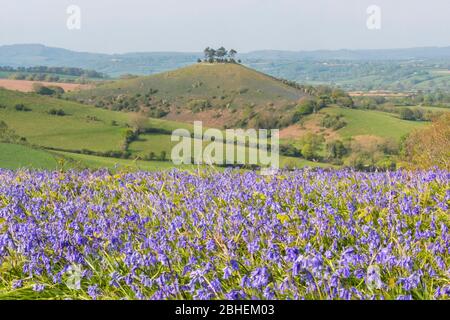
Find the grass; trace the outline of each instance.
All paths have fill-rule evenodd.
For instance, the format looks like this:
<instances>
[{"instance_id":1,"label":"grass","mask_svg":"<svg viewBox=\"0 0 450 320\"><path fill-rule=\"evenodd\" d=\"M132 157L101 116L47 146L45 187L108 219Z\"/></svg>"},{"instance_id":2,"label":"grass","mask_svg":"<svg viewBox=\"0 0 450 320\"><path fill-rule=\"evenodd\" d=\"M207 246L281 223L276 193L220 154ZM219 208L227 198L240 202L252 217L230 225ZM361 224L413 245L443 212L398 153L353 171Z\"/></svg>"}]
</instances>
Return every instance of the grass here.
<instances>
[{"instance_id":1,"label":"grass","mask_svg":"<svg viewBox=\"0 0 450 320\"><path fill-rule=\"evenodd\" d=\"M360 135L371 135L398 140L403 136L415 129L421 128L427 124L423 122L408 121L400 119L393 114L377 111L351 109L335 107L331 107L323 110L323 112L332 115L342 114L347 124L345 127L336 132L343 138L348 138Z\"/></svg>"},{"instance_id":2,"label":"grass","mask_svg":"<svg viewBox=\"0 0 450 320\"><path fill-rule=\"evenodd\" d=\"M123 140L123 131L129 117L127 114L89 107L76 103L42 96L35 94L28 94L4 90L0 90L0 103L7 108L0 109L0 117L19 135L25 137L29 143L45 147L60 148L74 150L87 149L97 151L119 150ZM48 113L50 109L63 109L66 114L65 116L55 116ZM15 111L15 105L20 103L32 110L28 112ZM119 125L114 127L111 121L116 121Z\"/></svg>"},{"instance_id":3,"label":"grass","mask_svg":"<svg viewBox=\"0 0 450 320\"><path fill-rule=\"evenodd\" d=\"M101 152L120 149L124 139L123 132L127 129L126 125L129 121L129 115L122 112L116 112L79 104L74 102L46 97L30 93L21 93L0 89L0 104L6 108L0 108L0 118L19 135L26 138L29 143L44 148L53 148L67 150L79 150L86 149ZM169 162L151 161L137 161L94 156L65 152L54 152L50 153L21 146L22 153L8 152L9 159L4 158L0 160L0 165L5 168L18 168L30 165L37 168L52 169L57 168L57 162L54 155L62 156L68 160L67 166L71 167L108 168L112 169L118 166L131 167L148 171L173 168L173 164ZM175 144L170 141L170 135L162 134L146 134L140 136L139 140L131 143L130 150L135 158L143 158L153 152L158 158L163 150L170 157L171 149ZM147 127L165 130L169 132L179 128L183 128L192 131L192 124L158 119L149 119ZM318 166L318 164L300 159L281 157L281 164L295 165L299 167L308 166ZM53 109L63 109L67 115L61 117L48 114L48 110ZM15 110L15 104L23 104L32 111L24 112ZM47 163L41 164L38 154L47 159ZM112 125L112 121L116 121L117 125ZM37 162L29 161L35 158Z\"/></svg>"},{"instance_id":4,"label":"grass","mask_svg":"<svg viewBox=\"0 0 450 320\"><path fill-rule=\"evenodd\" d=\"M103 157L88 155L57 151L52 151L53 154L63 157L66 161L66 165L70 168L82 168L99 169L104 168L116 170L123 169L132 169L146 171L159 171L173 168L174 166L171 162L165 161L147 161L124 159L120 159ZM192 170L197 168L195 166L183 165L178 167L180 169Z\"/></svg>"},{"instance_id":5,"label":"grass","mask_svg":"<svg viewBox=\"0 0 450 320\"><path fill-rule=\"evenodd\" d=\"M80 150L85 149L103 152L112 150L119 151L124 140L124 133L130 120L129 114L122 112L117 112L84 105L69 101L42 96L31 93L22 93L0 89L0 104L6 107L0 109L0 118L19 135L25 137L29 143L43 147L70 150ZM191 129L192 125L156 119L149 119L148 127L171 131L177 128ZM49 109L63 109L67 116L57 116L48 114ZM20 103L32 110L28 112L15 111L15 105ZM111 124L115 121L116 125Z\"/></svg>"},{"instance_id":6,"label":"grass","mask_svg":"<svg viewBox=\"0 0 450 320\"><path fill-rule=\"evenodd\" d=\"M58 163L57 158L52 154L43 150L37 150L26 146L13 144L4 143L0 143L0 164L1 168L10 169L30 168L37 169L45 169L52 170L56 168Z\"/></svg>"},{"instance_id":7,"label":"grass","mask_svg":"<svg viewBox=\"0 0 450 320\"><path fill-rule=\"evenodd\" d=\"M147 157L151 151L158 157L164 150L169 158L170 156L172 148L179 142L171 142L171 135L155 134L149 134L147 135L141 135L138 140L130 144L130 150L136 157ZM282 168L286 166L299 168L308 167L334 167L328 164L309 161L304 159L291 157L280 156L280 167ZM248 160L249 152L249 147L240 147L235 149L236 153L240 153L245 152L246 158ZM210 144L210 142L203 142L203 148Z\"/></svg>"}]
</instances>

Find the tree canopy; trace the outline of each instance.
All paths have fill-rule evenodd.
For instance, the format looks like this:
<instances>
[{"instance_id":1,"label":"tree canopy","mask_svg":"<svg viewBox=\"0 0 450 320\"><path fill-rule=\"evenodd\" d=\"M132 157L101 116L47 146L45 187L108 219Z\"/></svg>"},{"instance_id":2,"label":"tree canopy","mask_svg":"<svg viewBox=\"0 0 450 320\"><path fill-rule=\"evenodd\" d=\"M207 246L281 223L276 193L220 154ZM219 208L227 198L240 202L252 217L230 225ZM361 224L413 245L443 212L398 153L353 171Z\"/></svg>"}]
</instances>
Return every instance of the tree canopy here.
<instances>
[{"instance_id":1,"label":"tree canopy","mask_svg":"<svg viewBox=\"0 0 450 320\"><path fill-rule=\"evenodd\" d=\"M208 47L204 49L204 62L215 63L236 63L236 62L235 58L238 52L234 49L227 50L227 49L222 46L221 48L215 49Z\"/></svg>"}]
</instances>

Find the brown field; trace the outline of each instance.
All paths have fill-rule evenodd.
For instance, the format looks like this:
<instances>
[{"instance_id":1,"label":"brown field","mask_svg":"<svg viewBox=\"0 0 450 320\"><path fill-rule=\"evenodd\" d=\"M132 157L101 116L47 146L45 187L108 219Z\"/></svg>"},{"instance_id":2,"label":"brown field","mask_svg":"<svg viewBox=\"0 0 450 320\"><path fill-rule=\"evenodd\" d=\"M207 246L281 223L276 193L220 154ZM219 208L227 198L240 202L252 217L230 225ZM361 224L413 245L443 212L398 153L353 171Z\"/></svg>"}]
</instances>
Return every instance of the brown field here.
<instances>
[{"instance_id":1,"label":"brown field","mask_svg":"<svg viewBox=\"0 0 450 320\"><path fill-rule=\"evenodd\" d=\"M0 87L10 90L14 90L24 92L33 92L33 84L39 83L45 86L57 86L63 88L66 92L75 90L86 89L90 87L89 85L86 85L67 83L45 82L41 81L14 80L7 79L0 79Z\"/></svg>"}]
</instances>

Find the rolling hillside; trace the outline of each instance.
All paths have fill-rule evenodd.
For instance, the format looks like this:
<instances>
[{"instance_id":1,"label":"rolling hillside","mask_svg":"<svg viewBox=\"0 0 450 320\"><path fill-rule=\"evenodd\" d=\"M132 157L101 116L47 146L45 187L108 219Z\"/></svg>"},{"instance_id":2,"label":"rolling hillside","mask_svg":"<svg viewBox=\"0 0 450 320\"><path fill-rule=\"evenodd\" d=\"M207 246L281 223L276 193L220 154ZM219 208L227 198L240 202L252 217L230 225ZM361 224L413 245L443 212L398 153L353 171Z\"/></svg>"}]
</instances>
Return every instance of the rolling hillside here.
<instances>
[{"instance_id":1,"label":"rolling hillside","mask_svg":"<svg viewBox=\"0 0 450 320\"><path fill-rule=\"evenodd\" d=\"M207 126L236 127L246 126L246 123L238 123L243 119L253 120L277 113L280 119L289 113L299 99L305 96L305 92L286 85L280 81L269 76L237 64L214 64L202 63L180 69L155 75L111 82L103 83L92 89L68 93L67 97L87 104L91 104L115 110L136 110L146 108L151 116L162 117L172 120L187 122L195 120L203 120Z\"/></svg>"},{"instance_id":2,"label":"rolling hillside","mask_svg":"<svg viewBox=\"0 0 450 320\"><path fill-rule=\"evenodd\" d=\"M311 114L303 114L294 122L293 114L298 115L298 101L304 97L319 98L306 95L304 90L287 85L279 80L237 64L214 64L200 63L185 68L152 76L132 78L106 82L89 89L65 93L64 99L0 89L0 119L20 137L26 141L25 146L4 145L8 157L0 160L0 166L8 168L12 166L50 167L58 163L61 158L66 159L69 167L111 168L124 165L152 170L171 167L170 156L173 145L170 138L171 131L180 128L191 129L193 120L204 120L204 127L227 128L247 127L258 128L264 119L268 128L276 128L285 116L295 125L281 126L282 148L281 166L317 166L342 165L357 149L359 156L370 157L373 153L377 154L376 162L383 161L384 149L388 158L396 154L401 136L428 124L423 122L401 120L396 114L386 112L345 108L330 104ZM343 141L346 151L337 158L331 159L329 153L329 143ZM137 132L134 122L137 110L146 111L148 118L140 118L141 124ZM24 147L31 148L41 160L31 163ZM16 164L11 156L16 148L19 159ZM276 119L276 125L269 122Z\"/></svg>"},{"instance_id":3,"label":"rolling hillside","mask_svg":"<svg viewBox=\"0 0 450 320\"><path fill-rule=\"evenodd\" d=\"M25 144L0 143L0 168L18 169L23 167L41 169L54 169L59 167L59 163L62 158L65 168L105 168L114 169L118 167L128 167L152 171L173 167L170 158L171 149L175 144L170 141L170 132L179 128L192 129L190 124L149 118L146 124L146 128L165 133L142 134L124 150L125 133L129 130L130 117L129 113L106 110L69 101L34 94L0 89L0 120L6 123L11 130L20 137L26 139ZM282 163L293 163L299 166L307 165L311 166L320 165L297 158L282 157ZM51 114L50 110L62 110L65 114L61 116ZM166 161L157 161L162 153L166 154ZM17 110L17 105L23 105L25 110ZM151 153L155 155L155 159L148 159ZM187 169L194 168L190 166L181 166ZM128 159L118 159L123 156ZM109 155L113 153L114 157Z\"/></svg>"}]
</instances>

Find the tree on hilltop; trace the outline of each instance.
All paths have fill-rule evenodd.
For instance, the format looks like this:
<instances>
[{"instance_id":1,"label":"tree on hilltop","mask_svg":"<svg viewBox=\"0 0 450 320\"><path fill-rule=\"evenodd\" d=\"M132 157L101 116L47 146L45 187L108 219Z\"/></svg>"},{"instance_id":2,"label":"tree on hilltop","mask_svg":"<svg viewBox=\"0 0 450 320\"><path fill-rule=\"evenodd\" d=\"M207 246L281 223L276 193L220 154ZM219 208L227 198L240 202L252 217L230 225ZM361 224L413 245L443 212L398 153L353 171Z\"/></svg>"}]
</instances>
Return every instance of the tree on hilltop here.
<instances>
[{"instance_id":1,"label":"tree on hilltop","mask_svg":"<svg viewBox=\"0 0 450 320\"><path fill-rule=\"evenodd\" d=\"M214 63L236 63L235 58L236 54L238 53L236 50L232 49L228 51L227 49L222 46L218 49L216 50L212 48L208 47L204 49L204 60L205 62Z\"/></svg>"},{"instance_id":2,"label":"tree on hilltop","mask_svg":"<svg viewBox=\"0 0 450 320\"><path fill-rule=\"evenodd\" d=\"M227 56L228 52L223 46L218 49L217 49L216 53L217 59L219 62L224 61L224 58Z\"/></svg>"}]
</instances>

